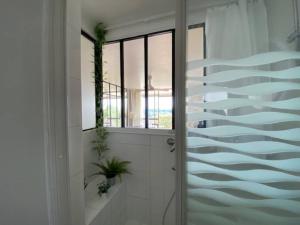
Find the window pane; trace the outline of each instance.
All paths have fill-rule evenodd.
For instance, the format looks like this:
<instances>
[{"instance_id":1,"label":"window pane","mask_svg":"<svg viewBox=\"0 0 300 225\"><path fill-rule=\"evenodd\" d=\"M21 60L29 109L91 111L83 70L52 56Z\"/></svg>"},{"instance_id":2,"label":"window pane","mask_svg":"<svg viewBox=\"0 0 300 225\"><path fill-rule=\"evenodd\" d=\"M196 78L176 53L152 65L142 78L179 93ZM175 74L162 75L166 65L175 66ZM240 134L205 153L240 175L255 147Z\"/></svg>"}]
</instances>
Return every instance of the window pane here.
<instances>
[{"instance_id":1,"label":"window pane","mask_svg":"<svg viewBox=\"0 0 300 225\"><path fill-rule=\"evenodd\" d=\"M145 128L145 94L144 89L145 85L144 74L144 69L145 64L144 59L144 39L137 39L133 40L124 42L124 77L126 93L125 103L126 107L125 112L125 122L126 127L136 127Z\"/></svg>"},{"instance_id":2,"label":"window pane","mask_svg":"<svg viewBox=\"0 0 300 225\"><path fill-rule=\"evenodd\" d=\"M149 37L148 42L148 107L148 120L149 128L172 129L172 107L173 103L172 94L172 33L166 33Z\"/></svg>"},{"instance_id":3,"label":"window pane","mask_svg":"<svg viewBox=\"0 0 300 225\"><path fill-rule=\"evenodd\" d=\"M204 33L203 27L199 27L195 28L192 28L188 30L188 38L187 42L188 46L188 52L187 57L189 61L196 60L200 60L204 58L204 44L203 35L204 37L203 31ZM199 69L200 73L203 75L203 68Z\"/></svg>"},{"instance_id":4,"label":"window pane","mask_svg":"<svg viewBox=\"0 0 300 225\"><path fill-rule=\"evenodd\" d=\"M94 60L94 43L83 36L81 36L81 76L82 110L82 129L84 130L88 129L95 128L96 124L96 116L95 95L95 86L94 71L95 67Z\"/></svg>"},{"instance_id":5,"label":"window pane","mask_svg":"<svg viewBox=\"0 0 300 225\"><path fill-rule=\"evenodd\" d=\"M103 46L103 112L104 126L109 127L121 127L121 93L120 70L120 43L115 43L111 44L107 44Z\"/></svg>"},{"instance_id":6,"label":"window pane","mask_svg":"<svg viewBox=\"0 0 300 225\"><path fill-rule=\"evenodd\" d=\"M187 49L187 59L188 61L199 60L204 59L204 41L203 37L204 35L204 31L203 27L196 27L198 28L193 28L188 30ZM188 97L188 100L187 111L193 111L204 112L203 108L199 107L199 103L203 103L205 98L202 96L196 95L198 96L194 96ZM204 121L193 121L188 124L188 127L198 127L198 128L206 126L206 122ZM188 76L194 77L196 73L197 77L199 76L204 76L204 71L203 67L195 70ZM194 81L195 80L191 80L187 79L187 85L193 85Z\"/></svg>"}]
</instances>

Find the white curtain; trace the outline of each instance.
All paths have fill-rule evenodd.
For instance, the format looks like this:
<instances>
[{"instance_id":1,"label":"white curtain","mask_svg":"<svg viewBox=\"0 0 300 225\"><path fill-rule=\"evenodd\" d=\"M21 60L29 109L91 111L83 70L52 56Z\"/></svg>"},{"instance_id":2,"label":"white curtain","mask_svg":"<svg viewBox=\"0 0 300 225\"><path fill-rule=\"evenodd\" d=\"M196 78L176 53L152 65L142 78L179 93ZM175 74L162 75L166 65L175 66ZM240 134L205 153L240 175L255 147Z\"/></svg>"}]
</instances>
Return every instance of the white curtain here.
<instances>
[{"instance_id":1,"label":"white curtain","mask_svg":"<svg viewBox=\"0 0 300 225\"><path fill-rule=\"evenodd\" d=\"M264 1L262 0L254 0L250 1L244 0L240 0L237 2L226 6L211 8L207 10L206 22L207 58L237 59L253 55L262 52L268 52L269 46L269 41L267 17L267 13Z\"/></svg>"},{"instance_id":2,"label":"white curtain","mask_svg":"<svg viewBox=\"0 0 300 225\"><path fill-rule=\"evenodd\" d=\"M128 110L127 114L128 118L128 122L127 126L130 127L140 127L141 125L141 111L140 113L141 105L141 90L129 89L127 90L128 104Z\"/></svg>"},{"instance_id":3,"label":"white curtain","mask_svg":"<svg viewBox=\"0 0 300 225\"><path fill-rule=\"evenodd\" d=\"M255 55L256 54L265 52L269 52L269 40L268 27L267 12L264 0L240 0L225 6L211 8L207 10L206 21L207 59L215 58L220 59L239 59ZM233 97L224 92L218 92L216 93L209 93L205 96L205 100L209 102L214 101L218 101L228 99L228 97ZM224 66L212 66L207 69L208 74L231 69L238 69L238 67L233 68ZM253 82L261 82L260 78L249 78L241 81L232 82L233 86L238 87L249 83L249 79ZM243 112L229 112L225 109L223 115L242 113ZM221 125L216 121L212 122L209 122L208 125ZM260 67L266 70L269 68L264 67Z\"/></svg>"}]
</instances>

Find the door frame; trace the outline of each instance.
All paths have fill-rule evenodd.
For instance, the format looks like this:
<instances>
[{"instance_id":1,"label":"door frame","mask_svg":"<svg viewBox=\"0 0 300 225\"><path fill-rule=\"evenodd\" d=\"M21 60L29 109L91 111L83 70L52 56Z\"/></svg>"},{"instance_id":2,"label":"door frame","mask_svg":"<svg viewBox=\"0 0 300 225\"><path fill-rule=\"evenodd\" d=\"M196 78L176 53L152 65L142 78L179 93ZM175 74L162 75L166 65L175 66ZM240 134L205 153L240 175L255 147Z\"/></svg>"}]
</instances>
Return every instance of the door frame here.
<instances>
[{"instance_id":1,"label":"door frame","mask_svg":"<svg viewBox=\"0 0 300 225\"><path fill-rule=\"evenodd\" d=\"M48 202L49 225L70 225L70 204L69 206L70 193L69 189L67 139L67 110L66 87L65 50L66 42L65 38L66 8L66 0L45 0L44 10L43 55L43 78L44 100L44 109L45 117L44 121L45 133L46 180L48 189L48 194L47 198ZM187 0L176 0L176 14L175 55L175 108L176 114L175 118L176 150L176 168L177 172L176 181L176 225L186 225L186 146L185 139L186 135L185 118L185 92L186 54L186 10Z\"/></svg>"},{"instance_id":2,"label":"door frame","mask_svg":"<svg viewBox=\"0 0 300 225\"><path fill-rule=\"evenodd\" d=\"M186 18L186 10L187 0L176 0L176 12L175 47L176 48L175 53L175 113L176 111L175 120L175 129L176 151L176 169L177 173L176 180L176 225L186 225L186 159L186 155L185 151L186 147L186 136L185 115L186 117L185 107L186 103L185 102L185 85L186 81L185 77L186 69L186 31L187 27Z\"/></svg>"},{"instance_id":3,"label":"door frame","mask_svg":"<svg viewBox=\"0 0 300 225\"><path fill-rule=\"evenodd\" d=\"M65 36L66 14L66 0L43 0L43 14L42 51L42 56L43 68L42 72L43 82L43 105L44 119L43 123L44 131L44 146L46 169L45 179L47 190L48 225L70 225L70 206L69 202L70 196L69 186L68 167L67 128L67 111L66 78Z\"/></svg>"}]
</instances>

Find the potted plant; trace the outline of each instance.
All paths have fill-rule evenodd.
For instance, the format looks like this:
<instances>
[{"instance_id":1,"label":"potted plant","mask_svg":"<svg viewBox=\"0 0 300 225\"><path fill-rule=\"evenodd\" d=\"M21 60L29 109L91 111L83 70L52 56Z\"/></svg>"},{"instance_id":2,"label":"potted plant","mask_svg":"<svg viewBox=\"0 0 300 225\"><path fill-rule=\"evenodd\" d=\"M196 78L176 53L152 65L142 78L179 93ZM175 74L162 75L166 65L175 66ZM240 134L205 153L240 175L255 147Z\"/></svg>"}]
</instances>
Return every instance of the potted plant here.
<instances>
[{"instance_id":1,"label":"potted plant","mask_svg":"<svg viewBox=\"0 0 300 225\"><path fill-rule=\"evenodd\" d=\"M111 186L115 184L116 176L118 176L121 180L122 175L124 174L128 174L130 173L128 169L128 164L130 164L130 162L128 161L122 161L115 157L111 158L113 159L108 159L103 163L93 163L93 165L97 166L99 169L100 170L92 175L103 175L106 177L107 181L107 183Z\"/></svg>"},{"instance_id":2,"label":"potted plant","mask_svg":"<svg viewBox=\"0 0 300 225\"><path fill-rule=\"evenodd\" d=\"M98 185L98 194L101 196L106 195L108 191L111 186L106 182L105 181L99 184Z\"/></svg>"}]
</instances>

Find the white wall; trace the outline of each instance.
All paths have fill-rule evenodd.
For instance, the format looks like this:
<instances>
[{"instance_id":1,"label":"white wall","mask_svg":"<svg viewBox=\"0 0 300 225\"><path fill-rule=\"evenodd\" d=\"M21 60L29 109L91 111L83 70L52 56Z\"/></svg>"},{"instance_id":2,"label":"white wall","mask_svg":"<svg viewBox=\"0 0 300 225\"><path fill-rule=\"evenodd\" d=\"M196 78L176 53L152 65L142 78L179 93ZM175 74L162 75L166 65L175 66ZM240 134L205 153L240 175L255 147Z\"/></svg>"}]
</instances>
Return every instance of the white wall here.
<instances>
[{"instance_id":1,"label":"white wall","mask_svg":"<svg viewBox=\"0 0 300 225\"><path fill-rule=\"evenodd\" d=\"M94 178L89 176L97 171L95 169L95 167L90 164L93 162L97 162L98 157L95 151L92 149L93 147L92 141L95 140L96 134L95 130L87 130L82 133L82 142L84 157L84 175L88 182Z\"/></svg>"},{"instance_id":2,"label":"white wall","mask_svg":"<svg viewBox=\"0 0 300 225\"><path fill-rule=\"evenodd\" d=\"M94 71L95 71L94 55L95 47L93 42L92 42L82 35L81 36L81 96L82 102L81 100L82 110L82 129L85 130L95 128L96 124L96 116L95 85L95 75Z\"/></svg>"},{"instance_id":3,"label":"white wall","mask_svg":"<svg viewBox=\"0 0 300 225\"><path fill-rule=\"evenodd\" d=\"M0 25L1 29L0 42L0 104L0 180L0 224L7 225L48 225L46 190L45 151L43 119L43 82L42 59L43 5L46 1L36 0L19 1L15 0L2 0L0 10Z\"/></svg>"},{"instance_id":4,"label":"white wall","mask_svg":"<svg viewBox=\"0 0 300 225\"><path fill-rule=\"evenodd\" d=\"M170 153L170 147L166 142L167 138L174 136L168 131L161 131L141 129L133 129L127 128L125 129L111 128L108 142L110 149L110 155L115 155L121 159L131 161L130 167L132 174L127 176L124 180L126 184L126 209L127 219L129 223L134 221L140 224L151 225L161 225L163 212L171 196L175 189L175 172L171 169L175 164L175 153ZM93 168L89 163L95 161L96 157L95 153L91 149L91 142L94 136L94 131L88 131L83 133L83 140L85 159L85 170L87 175L93 172ZM168 212L166 225L175 225L175 200L173 200L171 208Z\"/></svg>"},{"instance_id":5,"label":"white wall","mask_svg":"<svg viewBox=\"0 0 300 225\"><path fill-rule=\"evenodd\" d=\"M94 28L97 24L96 22L89 17L89 15L86 15L82 13L81 16L81 26L82 30L83 30L93 37L95 38L94 33Z\"/></svg>"},{"instance_id":6,"label":"white wall","mask_svg":"<svg viewBox=\"0 0 300 225\"><path fill-rule=\"evenodd\" d=\"M69 165L70 189L70 195L71 221L72 225L83 225L85 221L84 208L84 184L83 177L84 177L82 144L81 99L81 41L81 0L67 0L67 7L66 40L67 45L66 52L67 85L68 128L68 143Z\"/></svg>"},{"instance_id":7,"label":"white wall","mask_svg":"<svg viewBox=\"0 0 300 225\"><path fill-rule=\"evenodd\" d=\"M85 191L86 193L85 198L86 206L85 210L86 214L86 225L125 225L126 221L126 190L125 183L119 183L119 181L112 187L110 188L108 193L104 196L99 197L98 192L98 184L102 182L102 178L95 178L87 187Z\"/></svg>"},{"instance_id":8,"label":"white wall","mask_svg":"<svg viewBox=\"0 0 300 225\"><path fill-rule=\"evenodd\" d=\"M141 20L143 21L137 21L133 23L120 25L112 27L108 27L107 40L111 41L112 40L116 40L124 38L132 37L149 33L161 31L175 28L175 18L174 14L169 14L171 15L165 14L167 15L162 15L156 18Z\"/></svg>"}]
</instances>

